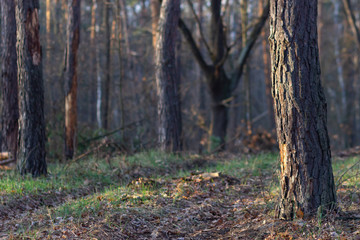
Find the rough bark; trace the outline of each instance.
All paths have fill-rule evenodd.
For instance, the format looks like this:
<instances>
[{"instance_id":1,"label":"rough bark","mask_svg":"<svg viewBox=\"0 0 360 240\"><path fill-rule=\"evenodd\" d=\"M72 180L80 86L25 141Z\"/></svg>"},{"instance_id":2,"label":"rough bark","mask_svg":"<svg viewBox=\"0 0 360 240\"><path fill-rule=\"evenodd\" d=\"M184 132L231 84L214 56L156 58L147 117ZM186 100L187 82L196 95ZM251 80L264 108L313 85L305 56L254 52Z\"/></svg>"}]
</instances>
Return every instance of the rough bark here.
<instances>
[{"instance_id":1,"label":"rough bark","mask_svg":"<svg viewBox=\"0 0 360 240\"><path fill-rule=\"evenodd\" d=\"M0 139L3 139L0 143L0 152L5 151L11 152L13 158L16 160L18 130L18 120L19 116L18 105L18 93L17 72L16 39L15 1L4 1L1 5L1 14L2 18L1 23L2 39L2 57L1 61L2 65L1 74L1 94L3 106L2 105L1 120L1 134Z\"/></svg>"},{"instance_id":2,"label":"rough bark","mask_svg":"<svg viewBox=\"0 0 360 240\"><path fill-rule=\"evenodd\" d=\"M76 142L77 116L77 53L79 45L80 39L80 8L81 0L68 0L68 9L67 32L66 61L64 77L65 79L65 155L66 159L71 159L73 158Z\"/></svg>"},{"instance_id":3,"label":"rough bark","mask_svg":"<svg viewBox=\"0 0 360 240\"><path fill-rule=\"evenodd\" d=\"M320 69L317 39L317 1L311 0L271 0L270 17L270 47L272 67L272 91L273 95L278 139L280 151L281 171L280 181L281 187L281 198L275 215L281 219L290 220L296 217L307 217L316 216L316 213L327 211L333 209L336 203L336 197L331 162L331 156L327 126L327 118L326 101L320 81Z\"/></svg>"},{"instance_id":4,"label":"rough bark","mask_svg":"<svg viewBox=\"0 0 360 240\"><path fill-rule=\"evenodd\" d=\"M16 0L16 7L17 41L16 47L17 51L18 81L19 91L19 143L17 152L18 164L18 169L22 175L30 173L35 177L43 174L47 174L47 167L45 157L45 133L44 110L44 90L42 74L42 56L39 32L39 0Z\"/></svg>"},{"instance_id":5,"label":"rough bark","mask_svg":"<svg viewBox=\"0 0 360 240\"><path fill-rule=\"evenodd\" d=\"M161 5L159 24L159 31L157 39L156 54L156 78L158 97L158 109L159 127L158 131L160 148L164 151L169 151L176 152L181 150L181 128L180 95L178 88L179 76L177 73L175 51L177 36L177 26L180 14L180 0L164 0Z\"/></svg>"}]
</instances>

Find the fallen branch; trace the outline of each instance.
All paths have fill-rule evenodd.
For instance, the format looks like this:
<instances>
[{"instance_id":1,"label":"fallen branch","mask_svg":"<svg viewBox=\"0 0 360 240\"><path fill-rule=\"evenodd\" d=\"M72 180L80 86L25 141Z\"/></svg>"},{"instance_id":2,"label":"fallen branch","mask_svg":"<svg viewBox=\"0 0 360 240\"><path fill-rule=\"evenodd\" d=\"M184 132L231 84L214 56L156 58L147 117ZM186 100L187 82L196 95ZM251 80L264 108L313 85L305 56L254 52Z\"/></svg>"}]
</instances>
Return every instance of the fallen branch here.
<instances>
[{"instance_id":1,"label":"fallen branch","mask_svg":"<svg viewBox=\"0 0 360 240\"><path fill-rule=\"evenodd\" d=\"M12 162L15 162L15 159L13 158L9 159L8 159L0 161L0 165L5 165Z\"/></svg>"},{"instance_id":2,"label":"fallen branch","mask_svg":"<svg viewBox=\"0 0 360 240\"><path fill-rule=\"evenodd\" d=\"M122 130L129 128L133 126L135 126L145 120L143 118L142 120L136 121L119 128L113 130L101 135L97 136L93 138L87 139L83 141L80 143L78 144L80 145L84 144L97 140L107 137L116 133Z\"/></svg>"},{"instance_id":3,"label":"fallen branch","mask_svg":"<svg viewBox=\"0 0 360 240\"><path fill-rule=\"evenodd\" d=\"M66 165L64 169L66 170L71 164L81 159L94 152L98 150L104 146L109 144L110 142L106 140L104 141L99 145L78 156L69 161Z\"/></svg>"}]
</instances>

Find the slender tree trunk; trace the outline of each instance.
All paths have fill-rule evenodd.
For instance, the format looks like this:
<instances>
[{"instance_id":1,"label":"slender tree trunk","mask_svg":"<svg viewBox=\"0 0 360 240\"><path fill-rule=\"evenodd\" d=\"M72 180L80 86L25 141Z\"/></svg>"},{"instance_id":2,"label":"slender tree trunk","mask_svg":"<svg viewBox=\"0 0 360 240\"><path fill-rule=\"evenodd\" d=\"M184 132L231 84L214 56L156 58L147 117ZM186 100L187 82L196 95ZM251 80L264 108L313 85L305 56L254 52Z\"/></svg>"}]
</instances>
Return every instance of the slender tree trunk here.
<instances>
[{"instance_id":1,"label":"slender tree trunk","mask_svg":"<svg viewBox=\"0 0 360 240\"><path fill-rule=\"evenodd\" d=\"M96 36L95 51L95 58L96 78L96 117L98 126L100 129L103 125L102 112L102 97L103 93L102 84L101 72L100 61L100 48L99 43L100 39L99 34L100 36L100 23L99 25L100 15L99 4L98 0L94 0L96 1L95 18L95 32Z\"/></svg>"},{"instance_id":2,"label":"slender tree trunk","mask_svg":"<svg viewBox=\"0 0 360 240\"><path fill-rule=\"evenodd\" d=\"M199 95L198 102L199 100L198 107L199 105L198 113L202 120L206 118L202 115L205 113L205 93L206 87L203 74L202 71L198 65L197 64L195 69L196 69L198 88L198 97ZM201 37L201 33L203 22L204 16L203 12L204 4L204 0L198 0L198 10L199 26L197 32L197 40L200 44L199 43L199 48L202 52L203 50L203 46ZM206 133L200 125L198 128L198 137L199 147L198 149L199 153L203 153L204 147L202 143L202 139L204 138ZM199 124L203 124L205 123L201 123Z\"/></svg>"},{"instance_id":3,"label":"slender tree trunk","mask_svg":"<svg viewBox=\"0 0 360 240\"><path fill-rule=\"evenodd\" d=\"M266 29L264 29L261 33L262 40L261 38L262 45L263 55L264 72L265 86L266 87L265 91L267 100L269 123L271 129L274 129L275 125L275 120L273 104L273 100L271 92L271 85L270 66L269 53L267 47L267 42ZM259 11L263 11L263 1L265 0L260 0L259 3Z\"/></svg>"},{"instance_id":4,"label":"slender tree trunk","mask_svg":"<svg viewBox=\"0 0 360 240\"><path fill-rule=\"evenodd\" d=\"M156 47L156 39L157 35L159 18L160 12L160 5L159 0L150 0L151 11L152 27L152 40L153 48L155 51Z\"/></svg>"},{"instance_id":5,"label":"slender tree trunk","mask_svg":"<svg viewBox=\"0 0 360 240\"><path fill-rule=\"evenodd\" d=\"M310 217L322 212L333 209L336 203L335 189L331 163L331 156L326 118L326 102L320 79L320 68L317 38L317 0L297 0L283 1L271 0L270 14L271 18L270 47L272 67L272 75L274 103L278 139L280 151L281 169L280 181L281 187L281 198L275 215L281 219L291 220L295 217Z\"/></svg>"},{"instance_id":6,"label":"slender tree trunk","mask_svg":"<svg viewBox=\"0 0 360 240\"><path fill-rule=\"evenodd\" d=\"M64 75L65 77L65 155L66 159L71 159L73 158L76 142L77 118L77 53L79 45L80 39L80 10L81 0L68 0L68 16L67 29L66 66Z\"/></svg>"},{"instance_id":7,"label":"slender tree trunk","mask_svg":"<svg viewBox=\"0 0 360 240\"><path fill-rule=\"evenodd\" d=\"M133 71L134 71L134 63L133 58L131 52L130 41L128 21L128 16L126 8L126 1L124 0L118 0L119 2L120 7L122 11L121 15L121 18L123 26L123 32L124 36L123 37L126 56L126 69L128 74L127 77L129 84L130 91L134 97L134 100L131 101L131 109L134 113L134 121L137 122L141 119L140 114L138 107L140 103L138 94L136 90L134 78L135 75Z\"/></svg>"},{"instance_id":8,"label":"slender tree trunk","mask_svg":"<svg viewBox=\"0 0 360 240\"><path fill-rule=\"evenodd\" d=\"M163 0L160 12L159 29L159 33L156 42L157 42L156 53L156 79L158 95L159 98L158 103L159 131L159 143L162 150L176 152L182 150L181 137L181 123L180 100L180 94L178 91L179 76L177 72L176 63L175 51L177 35L177 26L180 14L180 0Z\"/></svg>"},{"instance_id":9,"label":"slender tree trunk","mask_svg":"<svg viewBox=\"0 0 360 240\"><path fill-rule=\"evenodd\" d=\"M97 121L97 108L96 104L97 94L97 82L96 49L96 20L97 4L97 0L92 0L91 15L90 41L90 47L91 45L90 54L90 59L91 63L90 68L91 74L90 78L91 84L90 82L89 98L90 100L88 105L89 109L88 111L90 116L90 122L93 123Z\"/></svg>"},{"instance_id":10,"label":"slender tree trunk","mask_svg":"<svg viewBox=\"0 0 360 240\"><path fill-rule=\"evenodd\" d=\"M122 129L124 129L125 123L125 117L124 112L125 114L125 109L123 95L123 91L124 71L124 65L122 59L123 52L122 49L122 36L121 11L120 4L119 0L118 0L116 6L116 12L117 32L118 54L119 60L119 66L120 70L119 79L119 90L118 88L119 94L119 101L121 113L121 125Z\"/></svg>"},{"instance_id":11,"label":"slender tree trunk","mask_svg":"<svg viewBox=\"0 0 360 240\"><path fill-rule=\"evenodd\" d=\"M343 147L346 147L347 135L345 131L346 125L346 121L345 123L346 117L347 105L346 92L345 81L344 81L342 64L341 57L341 51L340 38L343 34L343 28L341 20L340 9L340 2L337 0L332 0L334 8L334 23L335 27L334 44L334 51L336 64L337 76L338 81L340 89L340 107L341 105L339 112L340 116L338 116L339 122L343 143Z\"/></svg>"},{"instance_id":12,"label":"slender tree trunk","mask_svg":"<svg viewBox=\"0 0 360 240\"><path fill-rule=\"evenodd\" d=\"M16 47L16 30L15 7L15 1L4 1L1 5L1 14L2 18L1 23L2 40L1 73L1 94L3 106L2 105L1 120L1 134L0 139L3 139L0 143L0 151L9 151L14 159L16 159L17 146L19 113L18 106L18 93Z\"/></svg>"},{"instance_id":13,"label":"slender tree trunk","mask_svg":"<svg viewBox=\"0 0 360 240\"><path fill-rule=\"evenodd\" d=\"M39 30L39 0L16 0L17 45L16 43L17 55L18 75L19 97L19 143L17 152L18 164L18 169L22 175L30 173L35 177L40 175L47 174L47 167L45 157L45 132L44 109L44 90L42 74L42 57Z\"/></svg>"},{"instance_id":14,"label":"slender tree trunk","mask_svg":"<svg viewBox=\"0 0 360 240\"><path fill-rule=\"evenodd\" d=\"M106 42L105 57L105 78L104 95L103 118L103 128L105 129L109 129L110 121L110 93L111 75L110 77L111 69L111 51L110 46L111 48L110 19L110 10L111 10L110 6L107 2L105 5L105 37Z\"/></svg>"},{"instance_id":15,"label":"slender tree trunk","mask_svg":"<svg viewBox=\"0 0 360 240\"><path fill-rule=\"evenodd\" d=\"M245 100L246 116L246 120L247 134L252 134L251 112L251 86L249 72L250 69L248 64L246 64L244 68L243 76L244 80L245 92ZM242 48L246 47L247 42L248 22L248 1L246 0L242 0L241 3L241 17L242 39Z\"/></svg>"}]
</instances>

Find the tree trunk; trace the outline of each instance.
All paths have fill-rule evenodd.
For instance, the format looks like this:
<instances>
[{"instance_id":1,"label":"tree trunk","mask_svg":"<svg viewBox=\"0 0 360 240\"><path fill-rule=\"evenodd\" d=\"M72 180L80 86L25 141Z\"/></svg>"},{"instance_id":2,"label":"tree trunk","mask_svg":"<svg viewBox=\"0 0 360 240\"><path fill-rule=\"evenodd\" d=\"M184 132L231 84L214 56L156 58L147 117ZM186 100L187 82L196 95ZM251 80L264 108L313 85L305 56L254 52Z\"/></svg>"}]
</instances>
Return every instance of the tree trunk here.
<instances>
[{"instance_id":1,"label":"tree trunk","mask_svg":"<svg viewBox=\"0 0 360 240\"><path fill-rule=\"evenodd\" d=\"M249 135L253 134L252 133L251 110L251 85L249 77L250 77L249 71L250 69L248 64L246 64L244 68L243 76L244 80L245 94L245 106L246 112L245 110L247 133ZM241 30L242 39L241 37L242 44L242 48L246 47L247 42L248 22L248 0L242 0L241 3L241 26L242 32Z\"/></svg>"},{"instance_id":2,"label":"tree trunk","mask_svg":"<svg viewBox=\"0 0 360 240\"><path fill-rule=\"evenodd\" d=\"M221 1L217 0L211 0L211 27L210 32L211 48L207 43L207 41L203 39L209 56L211 57L212 63L208 64L202 55L201 51L197 46L193 37L189 29L181 18L179 21L179 27L190 46L190 48L198 63L206 75L207 83L212 100L212 110L218 109L220 105L227 108L227 104L233 92L236 88L242 75L245 63L254 44L257 38L260 34L262 28L268 16L269 5L267 3L263 13L255 24L249 37L246 46L242 48L234 70L229 77L224 68L224 64L228 57L228 51L229 49L226 43L226 38L222 21L221 12ZM217 143L216 149L221 150L225 149L225 139L227 127L228 111L220 110L222 111L212 111L212 120L218 119L222 121L218 122L212 122L210 128L211 137L209 146L210 148L214 146L213 141ZM227 114L221 117L215 115L220 113Z\"/></svg>"},{"instance_id":3,"label":"tree trunk","mask_svg":"<svg viewBox=\"0 0 360 240\"><path fill-rule=\"evenodd\" d=\"M266 89L265 90L267 101L268 112L270 129L274 129L275 127L275 121L273 104L273 100L271 92L271 83L270 70L269 53L267 47L267 42L266 29L263 29L261 33L261 37L263 54L264 74L265 84ZM259 3L259 11L263 11L263 1L265 0L260 0Z\"/></svg>"},{"instance_id":4,"label":"tree trunk","mask_svg":"<svg viewBox=\"0 0 360 240\"><path fill-rule=\"evenodd\" d=\"M325 96L321 85L317 38L317 1L311 0L299 0L281 1L271 0L270 21L271 26L270 39L270 45L272 68L273 95L281 164L281 174L280 178L281 188L281 197L276 216L281 219L290 220L294 218L295 214L299 217L310 217L334 208L336 203L335 189L331 163L331 155L326 121L327 113Z\"/></svg>"},{"instance_id":5,"label":"tree trunk","mask_svg":"<svg viewBox=\"0 0 360 240\"><path fill-rule=\"evenodd\" d=\"M90 69L91 75L89 80L90 82L89 98L90 100L88 106L89 118L91 123L93 123L97 121L97 109L96 105L97 93L97 83L96 52L96 18L97 4L97 0L92 0L91 15L90 41L90 47L91 45L90 54L90 62L91 60Z\"/></svg>"},{"instance_id":6,"label":"tree trunk","mask_svg":"<svg viewBox=\"0 0 360 240\"><path fill-rule=\"evenodd\" d=\"M111 71L110 67L111 65L111 51L110 46L111 48L110 19L110 9L111 11L110 5L106 2L105 9L105 14L104 18L105 26L105 34L106 44L105 55L105 78L104 95L103 118L103 128L107 130L109 129L110 116L110 87L111 79L110 75Z\"/></svg>"},{"instance_id":7,"label":"tree trunk","mask_svg":"<svg viewBox=\"0 0 360 240\"><path fill-rule=\"evenodd\" d=\"M154 50L156 49L156 39L157 35L159 18L160 12L160 5L159 0L150 0L151 11L152 29L152 42Z\"/></svg>"},{"instance_id":8,"label":"tree trunk","mask_svg":"<svg viewBox=\"0 0 360 240\"><path fill-rule=\"evenodd\" d=\"M2 38L2 57L1 61L2 65L1 74L1 94L3 106L2 105L1 120L1 134L0 139L3 139L0 143L0 152L5 151L11 152L13 158L16 159L18 131L18 120L19 116L18 103L18 93L16 47L16 30L15 7L15 1L4 1L1 5L1 14L2 18L1 22Z\"/></svg>"},{"instance_id":9,"label":"tree trunk","mask_svg":"<svg viewBox=\"0 0 360 240\"><path fill-rule=\"evenodd\" d=\"M66 159L71 159L73 158L76 141L77 117L77 53L79 45L80 39L80 8L81 0L68 0L68 10L67 33L66 61L66 66L64 75L65 77L65 155Z\"/></svg>"},{"instance_id":10,"label":"tree trunk","mask_svg":"<svg viewBox=\"0 0 360 240\"><path fill-rule=\"evenodd\" d=\"M178 91L178 79L179 75L177 73L175 51L177 36L177 26L180 14L180 0L163 0L160 12L159 29L159 33L156 42L157 42L156 51L156 76L157 90L159 99L158 99L159 135L159 140L160 148L164 151L170 151L174 152L181 151L181 130L180 94Z\"/></svg>"},{"instance_id":11,"label":"tree trunk","mask_svg":"<svg viewBox=\"0 0 360 240\"><path fill-rule=\"evenodd\" d=\"M19 142L17 154L18 162L18 169L22 175L30 173L35 177L43 174L47 174L47 167L45 157L45 132L44 109L44 90L42 74L42 57L39 32L39 0L16 0L17 43L16 47L17 51L18 80L19 92Z\"/></svg>"},{"instance_id":12,"label":"tree trunk","mask_svg":"<svg viewBox=\"0 0 360 240\"><path fill-rule=\"evenodd\" d=\"M121 9L119 0L116 3L116 14L117 36L116 40L118 44L118 52L120 73L119 76L119 86L118 90L119 94L119 102L121 114L121 122L120 124L122 129L126 128L125 127L125 114L124 116L125 111L124 98L123 92L124 72L124 66L122 58L123 53L122 48L122 28L121 13Z\"/></svg>"},{"instance_id":13,"label":"tree trunk","mask_svg":"<svg viewBox=\"0 0 360 240\"><path fill-rule=\"evenodd\" d=\"M347 142L346 125L346 117L347 101L345 81L344 81L342 64L341 51L341 45L340 38L343 34L343 28L341 20L340 9L340 2L337 0L332 0L333 5L334 9L334 22L335 28L334 41L334 50L336 66L337 73L337 77L340 89L340 98L341 98L339 110L339 114L338 119L341 121L339 122L342 141L343 145L342 147L348 147L346 143Z\"/></svg>"}]
</instances>

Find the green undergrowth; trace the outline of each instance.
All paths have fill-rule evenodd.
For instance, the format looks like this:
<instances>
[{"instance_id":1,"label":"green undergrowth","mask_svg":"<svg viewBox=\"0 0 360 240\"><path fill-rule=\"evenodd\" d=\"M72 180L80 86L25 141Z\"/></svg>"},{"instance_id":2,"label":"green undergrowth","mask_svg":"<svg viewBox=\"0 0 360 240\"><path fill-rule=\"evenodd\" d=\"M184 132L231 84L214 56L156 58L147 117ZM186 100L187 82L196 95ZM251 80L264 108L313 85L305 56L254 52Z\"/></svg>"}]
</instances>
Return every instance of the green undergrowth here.
<instances>
[{"instance_id":1,"label":"green undergrowth","mask_svg":"<svg viewBox=\"0 0 360 240\"><path fill-rule=\"evenodd\" d=\"M154 217L161 213L162 209L158 203L160 200L174 206L182 200L198 196L205 196L210 192L216 192L218 187L223 188L220 192L223 196L218 200L226 204L229 197L236 199L241 194L246 194L251 198L259 196L264 204L263 212L271 212L275 205L276 197L279 193L279 158L278 154L270 153L251 156L246 155L240 156L226 155L203 156L187 154L183 155L166 154L156 151L148 151L129 156L121 155L107 159L103 159L93 156L70 164L52 163L48 165L49 176L35 179L29 176L22 177L14 171L0 172L0 196L2 204L6 205L8 201L30 195L34 199L41 196L42 198L54 195L54 200L60 194L63 200L56 200L56 204L41 205L37 206L32 216L31 227L25 220L15 223L21 227L16 230L20 235L29 234L36 237L38 231L49 228L50 222L53 229L64 223L79 223L85 221L97 221L97 219L110 223L112 215L133 209L150 214ZM359 190L360 175L359 158L354 157L345 159L333 158L333 167L335 179L338 188L344 189L339 196L344 199L348 195L354 198L359 195L350 195L346 192ZM212 179L203 184L203 179L195 177L204 173L219 173L221 177L215 183ZM47 223L37 226L32 223L38 219L47 219ZM229 187L232 181L237 181L236 189Z\"/></svg>"}]
</instances>

